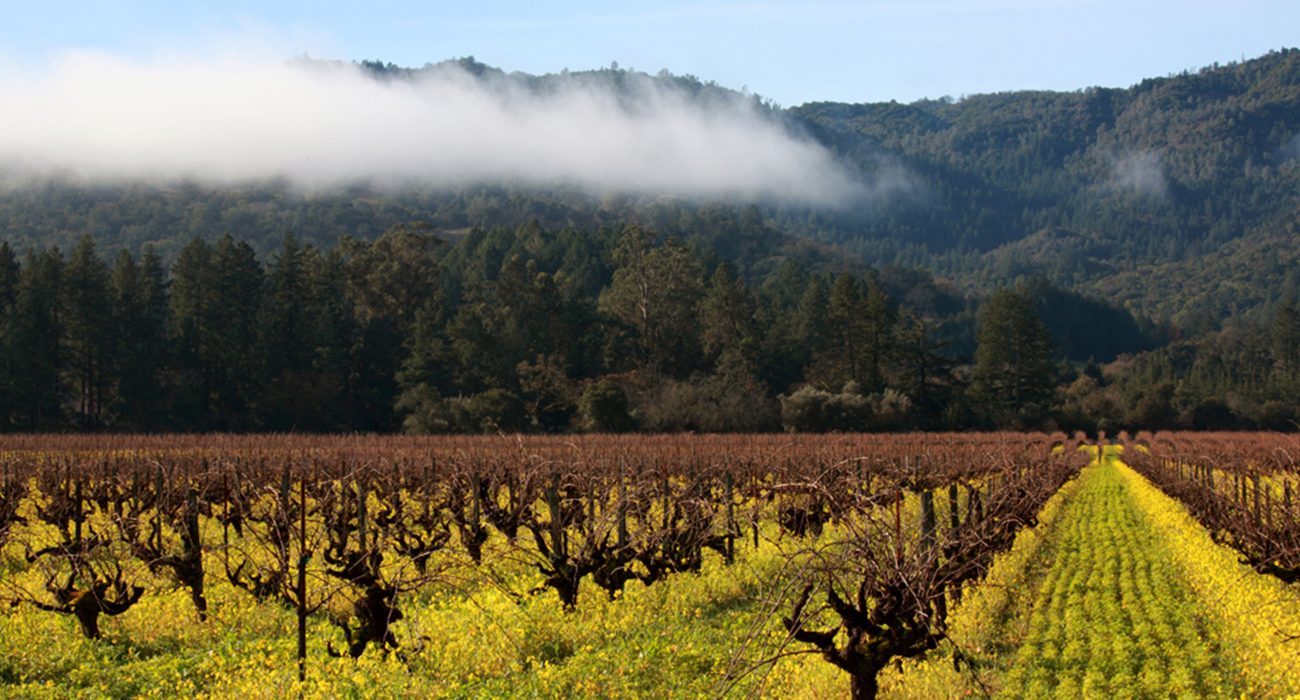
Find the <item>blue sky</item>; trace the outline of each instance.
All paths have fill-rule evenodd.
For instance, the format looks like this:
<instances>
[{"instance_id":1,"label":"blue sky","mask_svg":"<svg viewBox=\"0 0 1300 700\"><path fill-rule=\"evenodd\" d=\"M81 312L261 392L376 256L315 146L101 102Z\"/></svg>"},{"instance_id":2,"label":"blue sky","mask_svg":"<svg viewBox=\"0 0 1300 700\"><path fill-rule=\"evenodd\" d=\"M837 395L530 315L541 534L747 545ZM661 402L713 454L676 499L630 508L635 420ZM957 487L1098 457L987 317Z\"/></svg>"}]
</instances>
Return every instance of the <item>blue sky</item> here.
<instances>
[{"instance_id":1,"label":"blue sky","mask_svg":"<svg viewBox=\"0 0 1300 700\"><path fill-rule=\"evenodd\" d=\"M7 2L0 17L0 64L36 72L69 52L92 51L135 62L158 63L173 57L246 52L287 57L307 51L314 57L382 60L410 66L468 55L505 69L539 73L597 68L612 62L652 73L664 68L736 88L745 87L787 106L818 100L869 102L1026 89L1071 90L1095 85L1125 87L1142 79L1262 54L1271 49L1300 45L1300 2L1264 0L1154 2L1138 0L923 0L888 2L747 3L706 0L688 3L610 2L361 2L276 0L176 3L150 0Z\"/></svg>"}]
</instances>

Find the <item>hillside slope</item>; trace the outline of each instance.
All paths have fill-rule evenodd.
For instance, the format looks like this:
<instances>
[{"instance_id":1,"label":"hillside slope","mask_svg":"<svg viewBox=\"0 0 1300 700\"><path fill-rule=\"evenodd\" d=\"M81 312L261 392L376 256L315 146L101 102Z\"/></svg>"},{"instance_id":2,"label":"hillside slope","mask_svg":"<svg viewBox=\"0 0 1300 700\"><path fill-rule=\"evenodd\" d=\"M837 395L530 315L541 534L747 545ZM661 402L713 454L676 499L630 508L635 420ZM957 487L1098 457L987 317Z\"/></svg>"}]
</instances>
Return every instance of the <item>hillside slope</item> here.
<instances>
[{"instance_id":1,"label":"hillside slope","mask_svg":"<svg viewBox=\"0 0 1300 700\"><path fill-rule=\"evenodd\" d=\"M68 251L85 232L94 235L101 250L138 250L153 242L167 261L189 240L231 234L264 256L276 248L287 229L309 244L329 249L343 234L370 241L399 221L426 220L448 237L477 227L514 226L535 219L548 228L568 226L584 232L631 222L711 246L724 258L742 258L741 267L753 280L780 267L763 259L796 236L835 246L808 253L814 257L859 257L868 264L928 268L974 295L1043 274L1057 284L1123 304L1138 314L1195 329L1213 328L1231 316L1263 321L1296 284L1279 289L1297 249L1295 222L1300 213L1300 50L1285 49L1248 61L1146 80L1127 89L1093 88L1067 93L1030 91L881 104L811 103L787 109L691 76L655 75L614 68L539 76L506 72L467 58L411 69L370 61L359 65L379 81L417 80L455 70L494 89L550 94L568 87L610 91L623 109L634 110L655 90L671 90L697 105L748 103L760 116L825 146L866 185L858 201L840 209L755 201L767 240L748 241L718 236L710 222L719 204L654 193L598 193L562 186L483 183L448 188L355 186L304 192L283 181L212 187L191 182L86 184L73 178L26 182L12 173L0 178L0 237L19 251L56 245Z\"/></svg>"},{"instance_id":2,"label":"hillside slope","mask_svg":"<svg viewBox=\"0 0 1300 700\"><path fill-rule=\"evenodd\" d=\"M1283 50L1249 61L1145 81L1128 89L1092 88L1072 93L1018 92L916 102L912 105L813 103L791 109L816 137L847 158L888 161L911 181L910 194L873 207L811 222L811 217L791 218L788 225L809 235L839 242L871 262L908 262L956 276L970 287L987 287L1034 274L1046 274L1060 282L1106 292L1144 313L1170 317L1193 310L1219 316L1239 313L1267 294L1257 286L1244 295L1245 303L1211 307L1192 301L1183 305L1180 291L1133 281L1154 266L1183 263L1169 272L1211 274L1218 268L1201 257L1223 260L1250 250L1266 254L1294 239L1293 222L1300 204L1300 50ZM1219 251L1225 244L1249 236L1256 242ZM1214 284L1202 279L1194 287Z\"/></svg>"}]
</instances>

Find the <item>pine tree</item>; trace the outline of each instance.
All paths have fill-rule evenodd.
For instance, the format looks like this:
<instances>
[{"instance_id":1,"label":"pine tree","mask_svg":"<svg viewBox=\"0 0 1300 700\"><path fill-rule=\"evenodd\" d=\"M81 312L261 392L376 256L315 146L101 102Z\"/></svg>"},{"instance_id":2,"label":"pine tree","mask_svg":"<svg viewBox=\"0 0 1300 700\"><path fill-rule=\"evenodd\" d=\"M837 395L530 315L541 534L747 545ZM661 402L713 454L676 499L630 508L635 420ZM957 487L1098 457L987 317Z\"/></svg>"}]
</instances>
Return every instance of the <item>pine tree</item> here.
<instances>
[{"instance_id":1,"label":"pine tree","mask_svg":"<svg viewBox=\"0 0 1300 700\"><path fill-rule=\"evenodd\" d=\"M265 287L257 327L259 338L259 356L264 380L270 382L281 378L284 374L301 372L310 367L312 354L307 272L305 268L308 253L299 246L296 236L290 231L285 234L281 250L271 255L265 277Z\"/></svg>"},{"instance_id":2,"label":"pine tree","mask_svg":"<svg viewBox=\"0 0 1300 700\"><path fill-rule=\"evenodd\" d=\"M117 365L116 410L118 420L136 430L159 429L164 423L167 398L163 382L168 357L167 318L167 286L161 260L152 246L147 246L139 262L127 251L123 250L115 261L111 275Z\"/></svg>"},{"instance_id":3,"label":"pine tree","mask_svg":"<svg viewBox=\"0 0 1300 700\"><path fill-rule=\"evenodd\" d=\"M898 324L896 341L893 347L893 357L897 366L902 390L920 410L927 428L943 413L952 392L952 369L957 362L942 352L950 343L931 339L928 319L909 311L902 314Z\"/></svg>"},{"instance_id":4,"label":"pine tree","mask_svg":"<svg viewBox=\"0 0 1300 700\"><path fill-rule=\"evenodd\" d=\"M213 247L197 238L184 248L172 269L173 283L171 299L178 363L197 405L189 418L196 427L211 429L242 429L247 427L248 403L257 388L254 383L256 323L264 275L250 246L225 235Z\"/></svg>"},{"instance_id":5,"label":"pine tree","mask_svg":"<svg viewBox=\"0 0 1300 700\"><path fill-rule=\"evenodd\" d=\"M827 317L829 306L829 296L828 285L824 277L819 277L810 281L798 302L798 317L799 321L797 333L801 345L806 348L807 356L804 363L811 360L812 355L824 349L829 341L830 333Z\"/></svg>"},{"instance_id":6,"label":"pine tree","mask_svg":"<svg viewBox=\"0 0 1300 700\"><path fill-rule=\"evenodd\" d=\"M212 248L202 239L196 237L183 248L171 268L172 285L169 303L172 320L171 331L180 388L177 418L183 426L193 429L205 427L211 412L212 396L221 382L222 370L219 350L220 323L215 311L215 270L212 260Z\"/></svg>"},{"instance_id":7,"label":"pine tree","mask_svg":"<svg viewBox=\"0 0 1300 700\"><path fill-rule=\"evenodd\" d=\"M888 297L874 280L864 283L848 273L843 273L837 278L830 291L825 320L827 339L826 348L809 368L810 378L834 390L850 381L857 383L861 391L868 393L884 390L883 368L891 347L894 318Z\"/></svg>"},{"instance_id":8,"label":"pine tree","mask_svg":"<svg viewBox=\"0 0 1300 700\"><path fill-rule=\"evenodd\" d=\"M12 417L15 407L15 381L21 370L23 359L14 346L14 334L13 317L18 291L21 268L12 249L6 241L0 241L0 426L7 424Z\"/></svg>"},{"instance_id":9,"label":"pine tree","mask_svg":"<svg viewBox=\"0 0 1300 700\"><path fill-rule=\"evenodd\" d=\"M979 317L980 327L977 334L976 366L973 377L973 388L977 396L995 410L1017 411L1031 404L1047 402L1052 393L1052 355L1054 351L1048 331L1038 314L1036 299L1026 290L998 289L986 300Z\"/></svg>"},{"instance_id":10,"label":"pine tree","mask_svg":"<svg viewBox=\"0 0 1300 700\"><path fill-rule=\"evenodd\" d=\"M352 305L356 327L345 391L352 410L352 428L366 430L390 430L398 427L393 403L399 392L396 378L408 351L404 340L409 336L417 314L427 299L440 291L440 271L431 251L440 243L427 224L396 224L371 245L345 235L340 241L340 247L348 261L348 298Z\"/></svg>"},{"instance_id":11,"label":"pine tree","mask_svg":"<svg viewBox=\"0 0 1300 700\"><path fill-rule=\"evenodd\" d=\"M60 293L64 261L61 251L56 246L40 253L29 250L17 282L13 313L9 320L9 337L13 356L23 364L13 379L14 421L23 429L32 431L56 429L61 426L64 394L61 375L64 368L63 325L60 310Z\"/></svg>"},{"instance_id":12,"label":"pine tree","mask_svg":"<svg viewBox=\"0 0 1300 700\"><path fill-rule=\"evenodd\" d=\"M685 377L698 367L699 346L698 306L703 290L700 265L695 255L673 238L657 246L658 235L633 226L628 228L613 256L618 265L611 284L600 297L600 310L637 331L641 368Z\"/></svg>"},{"instance_id":13,"label":"pine tree","mask_svg":"<svg viewBox=\"0 0 1300 700\"><path fill-rule=\"evenodd\" d=\"M60 303L67 362L68 385L77 402L76 419L82 428L95 428L101 423L105 406L112 401L110 393L116 383L114 358L116 354L113 340L112 301L110 294L110 274L107 266L95 253L94 239L88 234L82 237L63 268Z\"/></svg>"},{"instance_id":14,"label":"pine tree","mask_svg":"<svg viewBox=\"0 0 1300 700\"><path fill-rule=\"evenodd\" d=\"M1293 302L1286 302L1278 307L1271 330L1272 352L1274 360L1280 364L1286 376L1292 379L1300 377L1300 314Z\"/></svg>"},{"instance_id":15,"label":"pine tree","mask_svg":"<svg viewBox=\"0 0 1300 700\"><path fill-rule=\"evenodd\" d=\"M708 289L701 303L701 319L703 350L712 359L720 374L752 377L755 371L753 318L755 309L743 280L738 277L731 263L723 262L717 268L710 281Z\"/></svg>"}]
</instances>

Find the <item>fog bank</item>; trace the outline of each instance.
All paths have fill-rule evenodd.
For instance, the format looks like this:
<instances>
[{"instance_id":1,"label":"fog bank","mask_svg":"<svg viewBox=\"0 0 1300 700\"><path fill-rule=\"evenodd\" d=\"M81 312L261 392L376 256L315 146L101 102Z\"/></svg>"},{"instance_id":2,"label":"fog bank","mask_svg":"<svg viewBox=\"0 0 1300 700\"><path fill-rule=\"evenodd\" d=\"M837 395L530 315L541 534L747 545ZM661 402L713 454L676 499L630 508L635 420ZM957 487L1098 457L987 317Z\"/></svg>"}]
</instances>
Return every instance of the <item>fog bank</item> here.
<instances>
[{"instance_id":1,"label":"fog bank","mask_svg":"<svg viewBox=\"0 0 1300 700\"><path fill-rule=\"evenodd\" d=\"M541 93L507 83L479 80L452 65L415 79L379 80L352 64L315 62L205 61L138 63L100 54L69 54L42 73L0 70L0 165L40 174L70 175L95 181L189 179L217 185L280 177L306 188L341 185L362 180L378 184L418 182L436 186L500 180L578 186L598 193L612 190L711 197L766 198L817 205L848 204L866 193L818 144L789 133L748 99L700 101L659 81L646 81L633 106L612 89L561 81L561 88Z\"/></svg>"}]
</instances>

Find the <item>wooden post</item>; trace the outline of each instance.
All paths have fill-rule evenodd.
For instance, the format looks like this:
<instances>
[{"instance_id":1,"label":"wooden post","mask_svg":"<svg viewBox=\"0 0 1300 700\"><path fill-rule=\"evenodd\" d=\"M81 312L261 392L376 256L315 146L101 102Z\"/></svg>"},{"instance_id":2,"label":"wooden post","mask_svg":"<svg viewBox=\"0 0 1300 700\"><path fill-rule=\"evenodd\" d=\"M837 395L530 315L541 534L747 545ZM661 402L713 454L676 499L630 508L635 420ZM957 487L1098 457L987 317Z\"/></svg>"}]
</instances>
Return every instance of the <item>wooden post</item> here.
<instances>
[{"instance_id":1,"label":"wooden post","mask_svg":"<svg viewBox=\"0 0 1300 700\"><path fill-rule=\"evenodd\" d=\"M729 566L734 563L735 555L735 533L736 531L734 513L734 502L733 479L730 470L724 472L725 495L727 502L727 526L725 563Z\"/></svg>"},{"instance_id":2,"label":"wooden post","mask_svg":"<svg viewBox=\"0 0 1300 700\"><path fill-rule=\"evenodd\" d=\"M1253 473L1250 477L1253 489L1254 507L1254 516L1256 523L1261 522L1262 518L1261 503L1261 493L1259 476Z\"/></svg>"},{"instance_id":3,"label":"wooden post","mask_svg":"<svg viewBox=\"0 0 1300 700\"><path fill-rule=\"evenodd\" d=\"M560 511L560 500L558 486L558 474L553 472L550 486L546 489L546 498L551 520L552 550L552 558L557 561L561 561L567 557L564 546L562 515Z\"/></svg>"},{"instance_id":4,"label":"wooden post","mask_svg":"<svg viewBox=\"0 0 1300 700\"><path fill-rule=\"evenodd\" d=\"M429 464L425 466L422 492L423 500L423 521L427 523L430 519L430 510L432 498L433 481L433 477L436 472L436 462L434 457L430 456Z\"/></svg>"},{"instance_id":5,"label":"wooden post","mask_svg":"<svg viewBox=\"0 0 1300 700\"><path fill-rule=\"evenodd\" d=\"M666 467L661 471L662 485L662 498L663 502L662 525L662 529L666 531L670 523L670 511L669 480Z\"/></svg>"},{"instance_id":6,"label":"wooden post","mask_svg":"<svg viewBox=\"0 0 1300 700\"><path fill-rule=\"evenodd\" d=\"M902 548L901 527L901 508L904 498L904 492L901 485L896 485L896 496L894 504L895 526L895 547L896 563L901 563L903 554ZM910 467L907 456L904 460L905 474Z\"/></svg>"},{"instance_id":7,"label":"wooden post","mask_svg":"<svg viewBox=\"0 0 1300 700\"><path fill-rule=\"evenodd\" d=\"M83 512L82 491L82 481L78 478L75 482L74 492L75 506L73 518L74 522L74 546L79 552L82 539L82 525L84 518Z\"/></svg>"},{"instance_id":8,"label":"wooden post","mask_svg":"<svg viewBox=\"0 0 1300 700\"><path fill-rule=\"evenodd\" d=\"M960 523L960 512L958 487L956 483L950 483L948 489L948 498L950 517L950 539L956 541L959 537ZM962 589L960 584L948 591L952 595L954 603L959 603L962 598Z\"/></svg>"},{"instance_id":9,"label":"wooden post","mask_svg":"<svg viewBox=\"0 0 1300 700\"><path fill-rule=\"evenodd\" d=\"M359 552L365 553L368 547L367 526L367 490L364 475L356 475L356 479L358 534L359 546Z\"/></svg>"},{"instance_id":10,"label":"wooden post","mask_svg":"<svg viewBox=\"0 0 1300 700\"><path fill-rule=\"evenodd\" d=\"M960 526L960 521L958 491L958 487L955 482L948 485L948 506L950 517L950 532L956 533Z\"/></svg>"},{"instance_id":11,"label":"wooden post","mask_svg":"<svg viewBox=\"0 0 1300 700\"><path fill-rule=\"evenodd\" d=\"M160 553L162 549L162 541L161 514L165 504L165 485L163 469L160 464L156 473L155 494L156 492L155 505L155 523L154 527L155 549Z\"/></svg>"},{"instance_id":12,"label":"wooden post","mask_svg":"<svg viewBox=\"0 0 1300 700\"><path fill-rule=\"evenodd\" d=\"M132 483L131 506L131 517L135 519L136 536L138 537L141 524L139 520L141 512L139 492L140 492L140 474L137 469L133 474Z\"/></svg>"},{"instance_id":13,"label":"wooden post","mask_svg":"<svg viewBox=\"0 0 1300 700\"><path fill-rule=\"evenodd\" d=\"M594 476L589 471L587 475L588 479L587 487L588 501L587 505L589 529L594 535L597 521L597 494Z\"/></svg>"},{"instance_id":14,"label":"wooden post","mask_svg":"<svg viewBox=\"0 0 1300 700\"><path fill-rule=\"evenodd\" d=\"M223 472L222 477L223 509L224 515L222 522L223 527L222 550L224 557L228 563L229 540L230 502L231 496L228 485L228 477Z\"/></svg>"},{"instance_id":15,"label":"wooden post","mask_svg":"<svg viewBox=\"0 0 1300 700\"><path fill-rule=\"evenodd\" d=\"M471 518L474 531L477 532L480 524L481 508L480 498L481 484L481 476L476 470L471 476L472 496L472 505Z\"/></svg>"},{"instance_id":16,"label":"wooden post","mask_svg":"<svg viewBox=\"0 0 1300 700\"><path fill-rule=\"evenodd\" d=\"M626 481L625 466L625 458L621 456L619 462L620 467L619 474L619 499L617 516L618 518L618 531L617 536L618 547L621 549L627 546L628 542L627 515Z\"/></svg>"},{"instance_id":17,"label":"wooden post","mask_svg":"<svg viewBox=\"0 0 1300 700\"><path fill-rule=\"evenodd\" d=\"M281 504L282 510L287 520L290 510L290 502L291 496L289 466L287 462L282 472L281 481Z\"/></svg>"},{"instance_id":18,"label":"wooden post","mask_svg":"<svg viewBox=\"0 0 1300 700\"><path fill-rule=\"evenodd\" d=\"M306 639L307 619L308 615L307 602L306 568L310 557L307 547L306 528L306 519L305 472L300 482L300 534L296 600L297 623L297 654L299 683L305 683L306 675L306 660L307 656ZM285 478L287 482L288 471L286 467Z\"/></svg>"},{"instance_id":19,"label":"wooden post","mask_svg":"<svg viewBox=\"0 0 1300 700\"><path fill-rule=\"evenodd\" d=\"M929 552L935 544L935 533L937 526L934 505L933 491L926 490L921 493L922 521L922 529L921 546L924 551Z\"/></svg>"}]
</instances>

